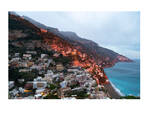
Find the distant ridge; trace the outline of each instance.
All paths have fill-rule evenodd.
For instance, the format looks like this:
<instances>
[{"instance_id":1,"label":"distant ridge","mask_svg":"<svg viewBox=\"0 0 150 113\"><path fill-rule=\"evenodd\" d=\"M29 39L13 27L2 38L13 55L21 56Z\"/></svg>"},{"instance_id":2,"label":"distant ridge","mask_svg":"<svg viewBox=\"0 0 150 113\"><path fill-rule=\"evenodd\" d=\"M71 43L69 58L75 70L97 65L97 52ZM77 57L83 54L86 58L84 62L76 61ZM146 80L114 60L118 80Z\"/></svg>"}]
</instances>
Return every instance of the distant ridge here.
<instances>
[{"instance_id":1,"label":"distant ridge","mask_svg":"<svg viewBox=\"0 0 150 113\"><path fill-rule=\"evenodd\" d=\"M80 37L75 33L70 31L59 31L57 28L49 27L34 20L26 16L23 16L23 18L29 21L36 26L40 28L46 29L48 31L60 37L73 45L77 47L80 46L82 47L82 51L83 49L85 53L86 52L91 56L95 58L93 59L96 59L98 63L102 65L104 67L110 67L114 65L115 63L120 62L129 62L133 61L128 58L113 51L109 49L104 48L100 46L96 43L90 40L85 39Z\"/></svg>"}]
</instances>

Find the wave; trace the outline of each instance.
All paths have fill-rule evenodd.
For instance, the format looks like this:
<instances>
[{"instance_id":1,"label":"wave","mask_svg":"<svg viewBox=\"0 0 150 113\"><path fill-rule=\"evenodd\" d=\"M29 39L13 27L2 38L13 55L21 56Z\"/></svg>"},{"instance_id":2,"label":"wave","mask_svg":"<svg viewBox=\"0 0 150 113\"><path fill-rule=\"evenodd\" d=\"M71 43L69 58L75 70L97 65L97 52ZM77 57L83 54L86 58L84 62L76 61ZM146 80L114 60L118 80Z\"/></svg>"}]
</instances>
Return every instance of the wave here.
<instances>
[{"instance_id":1,"label":"wave","mask_svg":"<svg viewBox=\"0 0 150 113\"><path fill-rule=\"evenodd\" d=\"M126 96L113 84L110 80L110 83L117 93L122 96Z\"/></svg>"}]
</instances>

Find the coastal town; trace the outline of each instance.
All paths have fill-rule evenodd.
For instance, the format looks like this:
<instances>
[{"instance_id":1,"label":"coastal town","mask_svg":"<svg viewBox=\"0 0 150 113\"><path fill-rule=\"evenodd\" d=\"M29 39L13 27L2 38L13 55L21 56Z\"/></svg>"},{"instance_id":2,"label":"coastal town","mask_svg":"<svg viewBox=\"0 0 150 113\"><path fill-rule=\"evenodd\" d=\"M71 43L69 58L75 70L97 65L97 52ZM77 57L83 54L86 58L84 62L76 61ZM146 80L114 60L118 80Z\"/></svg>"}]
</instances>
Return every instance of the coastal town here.
<instances>
[{"instance_id":1,"label":"coastal town","mask_svg":"<svg viewBox=\"0 0 150 113\"><path fill-rule=\"evenodd\" d=\"M110 98L108 93L103 85L97 85L96 80L86 70L78 66L74 66L72 65L67 62L64 63L59 61L58 59L63 59L64 62L65 60L61 54L54 52L51 55L43 53L40 54L36 51L25 51L22 53L18 53L10 54L9 57L9 98L12 99L108 99Z\"/></svg>"},{"instance_id":2,"label":"coastal town","mask_svg":"<svg viewBox=\"0 0 150 113\"><path fill-rule=\"evenodd\" d=\"M65 98L74 99L99 99L120 98L120 94L115 91L110 82L104 71L104 68L109 65L113 65L117 60L112 61L111 56L116 53L113 53L108 50L111 55L106 56L106 55L96 53L95 47L92 48L95 50L90 50L90 48L86 47L79 42L62 38L63 36L56 33L56 34L43 28L39 28L23 18L12 14L10 14L9 17L9 60L8 64L9 74L9 93L8 95L9 99L22 99L26 98L39 99L67 99Z\"/></svg>"}]
</instances>

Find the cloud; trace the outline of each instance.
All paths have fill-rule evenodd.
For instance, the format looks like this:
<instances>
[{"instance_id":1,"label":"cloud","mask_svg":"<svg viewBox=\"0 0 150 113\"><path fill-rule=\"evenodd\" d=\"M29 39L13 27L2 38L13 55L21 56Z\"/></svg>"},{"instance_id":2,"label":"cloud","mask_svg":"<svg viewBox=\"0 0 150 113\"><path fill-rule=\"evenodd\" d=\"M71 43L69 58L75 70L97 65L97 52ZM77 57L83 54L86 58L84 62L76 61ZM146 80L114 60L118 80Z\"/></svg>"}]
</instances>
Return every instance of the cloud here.
<instances>
[{"instance_id":1,"label":"cloud","mask_svg":"<svg viewBox=\"0 0 150 113\"><path fill-rule=\"evenodd\" d=\"M28 16L42 23L52 27L55 27L61 30L66 31L71 31L75 32L80 36L94 41L100 45L100 46L107 47L119 53L125 54L129 57L134 58L139 58L138 54L140 50L139 48L140 44L140 13L138 12L18 12L19 14ZM118 49L113 49L116 48Z\"/></svg>"}]
</instances>

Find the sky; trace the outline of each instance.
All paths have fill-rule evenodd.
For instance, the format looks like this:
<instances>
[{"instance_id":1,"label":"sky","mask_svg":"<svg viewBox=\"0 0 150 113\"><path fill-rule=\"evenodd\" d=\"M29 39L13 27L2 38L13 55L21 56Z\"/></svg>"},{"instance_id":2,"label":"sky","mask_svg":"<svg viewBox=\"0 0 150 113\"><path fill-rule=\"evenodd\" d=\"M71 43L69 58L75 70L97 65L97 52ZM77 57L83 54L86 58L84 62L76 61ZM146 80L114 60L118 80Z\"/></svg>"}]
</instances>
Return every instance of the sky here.
<instances>
[{"instance_id":1,"label":"sky","mask_svg":"<svg viewBox=\"0 0 150 113\"><path fill-rule=\"evenodd\" d=\"M26 12L17 12L17 14L27 16L41 23L51 27L57 28L61 31L70 31L74 32L79 36L83 38L91 40L95 42L100 46L110 49L118 53L128 57L132 59L139 59L140 57L140 12L134 11L136 12L56 12L52 11L42 12L33 12L30 11Z\"/></svg>"}]
</instances>

